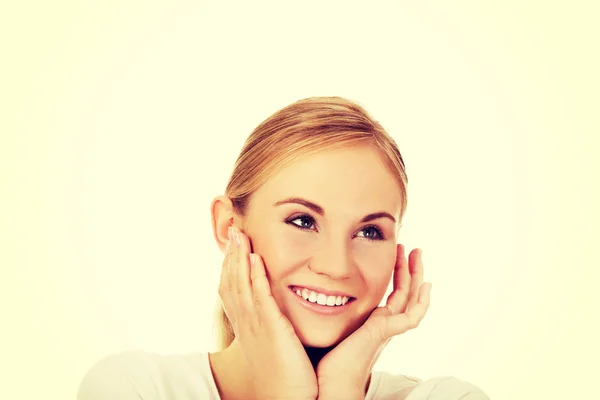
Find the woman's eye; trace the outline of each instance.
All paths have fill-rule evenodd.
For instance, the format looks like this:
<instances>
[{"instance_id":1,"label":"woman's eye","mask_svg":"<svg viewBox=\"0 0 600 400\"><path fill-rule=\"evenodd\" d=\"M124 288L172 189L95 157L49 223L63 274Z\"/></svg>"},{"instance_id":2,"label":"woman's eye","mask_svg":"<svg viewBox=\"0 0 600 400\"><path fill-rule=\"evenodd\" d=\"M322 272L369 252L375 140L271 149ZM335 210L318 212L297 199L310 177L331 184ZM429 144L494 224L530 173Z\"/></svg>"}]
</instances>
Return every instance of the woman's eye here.
<instances>
[{"instance_id":1,"label":"woman's eye","mask_svg":"<svg viewBox=\"0 0 600 400\"><path fill-rule=\"evenodd\" d=\"M377 228L373 226L369 226L362 229L360 232L364 232L365 233L361 236L369 240L383 240L384 238L382 232Z\"/></svg>"},{"instance_id":2,"label":"woman's eye","mask_svg":"<svg viewBox=\"0 0 600 400\"><path fill-rule=\"evenodd\" d=\"M314 221L311 217L307 216L301 216L293 219L288 222L292 223L302 229L311 229L314 223ZM299 224L294 221L300 221L300 223Z\"/></svg>"}]
</instances>

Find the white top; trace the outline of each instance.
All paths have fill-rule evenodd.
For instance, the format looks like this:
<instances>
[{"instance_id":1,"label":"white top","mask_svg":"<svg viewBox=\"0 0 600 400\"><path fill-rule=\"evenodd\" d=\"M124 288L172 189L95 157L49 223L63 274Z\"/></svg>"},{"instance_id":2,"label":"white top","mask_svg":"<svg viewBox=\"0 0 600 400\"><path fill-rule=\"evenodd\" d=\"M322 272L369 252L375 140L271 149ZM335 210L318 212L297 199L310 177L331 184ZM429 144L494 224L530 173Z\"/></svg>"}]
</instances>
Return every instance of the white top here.
<instances>
[{"instance_id":1,"label":"white top","mask_svg":"<svg viewBox=\"0 0 600 400\"><path fill-rule=\"evenodd\" d=\"M208 352L177 355L162 355L141 351L129 351L108 356L97 363L87 372L80 385L77 400L204 400L221 400L210 368ZM373 371L366 400L389 400L393 399L412 400L491 400L478 386L450 376L437 377L424 381L414 377ZM407 398L406 389L415 387Z\"/></svg>"}]
</instances>

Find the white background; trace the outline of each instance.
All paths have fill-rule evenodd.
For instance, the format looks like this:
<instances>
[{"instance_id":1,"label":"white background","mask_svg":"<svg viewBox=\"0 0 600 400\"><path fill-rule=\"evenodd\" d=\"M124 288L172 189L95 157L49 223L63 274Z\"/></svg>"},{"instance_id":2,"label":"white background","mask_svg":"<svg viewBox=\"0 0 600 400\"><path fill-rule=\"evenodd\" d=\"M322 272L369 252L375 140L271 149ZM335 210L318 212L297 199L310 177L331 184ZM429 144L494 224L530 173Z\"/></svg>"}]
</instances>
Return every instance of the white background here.
<instances>
[{"instance_id":1,"label":"white background","mask_svg":"<svg viewBox=\"0 0 600 400\"><path fill-rule=\"evenodd\" d=\"M420 326L392 341L376 368L425 378L450 374L479 385L494 399L554 399L594 397L598 355L598 256L592 251L598 240L598 83L597 32L592 32L595 12L576 2L561 6L538 2L359 2L172 2L106 1L92 5L65 1L15 6L2 12L2 110L0 243L2 335L0 345L0 399L73 399L82 375L101 357L131 348L166 353L213 350L212 323L221 258L210 227L210 200L222 193L244 140L257 124L283 106L304 97L340 95L361 103L396 139L406 164L409 180L409 203L400 240L410 248L423 248L426 280L433 282L431 309Z\"/></svg>"}]
</instances>

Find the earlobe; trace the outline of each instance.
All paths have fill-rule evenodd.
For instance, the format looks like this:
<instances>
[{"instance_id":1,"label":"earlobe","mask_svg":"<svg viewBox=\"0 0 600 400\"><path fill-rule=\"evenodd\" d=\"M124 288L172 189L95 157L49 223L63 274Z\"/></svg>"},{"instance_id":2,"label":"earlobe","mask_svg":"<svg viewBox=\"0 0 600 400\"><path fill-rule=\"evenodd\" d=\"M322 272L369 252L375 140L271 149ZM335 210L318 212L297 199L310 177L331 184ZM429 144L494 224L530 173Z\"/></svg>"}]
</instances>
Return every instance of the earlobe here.
<instances>
[{"instance_id":1,"label":"earlobe","mask_svg":"<svg viewBox=\"0 0 600 400\"><path fill-rule=\"evenodd\" d=\"M233 206L231 200L227 197L222 195L216 197L211 204L211 217L213 233L215 239L222 253L225 254L226 249L229 241L228 234L228 228L234 224L234 219Z\"/></svg>"}]
</instances>

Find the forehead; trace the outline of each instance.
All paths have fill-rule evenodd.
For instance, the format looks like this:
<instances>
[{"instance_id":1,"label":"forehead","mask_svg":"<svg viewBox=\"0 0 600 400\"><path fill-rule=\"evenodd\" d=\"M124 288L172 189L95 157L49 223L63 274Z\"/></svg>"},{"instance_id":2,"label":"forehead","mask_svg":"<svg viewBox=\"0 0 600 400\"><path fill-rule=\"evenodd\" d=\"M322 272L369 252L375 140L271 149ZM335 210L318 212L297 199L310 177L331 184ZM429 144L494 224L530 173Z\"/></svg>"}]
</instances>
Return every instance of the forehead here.
<instances>
[{"instance_id":1,"label":"forehead","mask_svg":"<svg viewBox=\"0 0 600 400\"><path fill-rule=\"evenodd\" d=\"M327 214L338 211L352 215L369 213L376 211L387 211L398 218L400 212L401 200L400 187L396 179L383 162L380 155L375 149L365 146L351 146L334 149L329 149L294 160L278 171L254 193L253 199L259 204L271 207L275 202L288 197L303 197L318 204L325 209Z\"/></svg>"}]
</instances>

